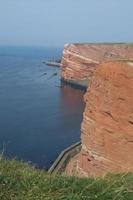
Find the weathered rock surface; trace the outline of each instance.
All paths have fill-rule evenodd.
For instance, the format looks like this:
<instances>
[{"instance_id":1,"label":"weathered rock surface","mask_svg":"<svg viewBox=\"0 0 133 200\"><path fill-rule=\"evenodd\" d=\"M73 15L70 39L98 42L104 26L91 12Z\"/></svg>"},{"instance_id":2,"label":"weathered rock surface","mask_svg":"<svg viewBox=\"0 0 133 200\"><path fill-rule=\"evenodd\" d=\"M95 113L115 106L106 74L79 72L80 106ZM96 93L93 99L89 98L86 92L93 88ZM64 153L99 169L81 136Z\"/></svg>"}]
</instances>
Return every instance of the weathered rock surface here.
<instances>
[{"instance_id":1,"label":"weathered rock surface","mask_svg":"<svg viewBox=\"0 0 133 200\"><path fill-rule=\"evenodd\" d=\"M61 64L61 75L62 79L70 83L76 84L78 85L87 87L90 80L95 70L100 63L116 59L129 59L133 58L133 44L67 44L69 45L65 45Z\"/></svg>"},{"instance_id":2,"label":"weathered rock surface","mask_svg":"<svg viewBox=\"0 0 133 200\"><path fill-rule=\"evenodd\" d=\"M106 174L108 172L124 172L133 171L133 62L125 61L117 61L115 62L110 62L100 65L96 70L92 79L89 87L85 95L86 108L85 109L81 131L82 149L78 157L77 161L76 172L78 175L91 176L97 176ZM69 172L72 171L70 163L70 169L68 165Z\"/></svg>"}]
</instances>

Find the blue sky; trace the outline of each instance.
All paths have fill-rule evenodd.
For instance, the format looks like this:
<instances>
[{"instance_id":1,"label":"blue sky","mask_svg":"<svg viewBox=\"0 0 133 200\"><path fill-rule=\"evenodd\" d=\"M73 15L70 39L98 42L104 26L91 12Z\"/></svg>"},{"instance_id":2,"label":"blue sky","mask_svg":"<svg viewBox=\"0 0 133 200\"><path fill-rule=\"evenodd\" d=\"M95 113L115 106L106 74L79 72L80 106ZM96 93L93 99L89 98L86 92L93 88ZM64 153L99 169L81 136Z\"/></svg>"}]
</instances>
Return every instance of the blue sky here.
<instances>
[{"instance_id":1,"label":"blue sky","mask_svg":"<svg viewBox=\"0 0 133 200\"><path fill-rule=\"evenodd\" d=\"M129 42L133 41L133 0L0 0L0 45L20 45L41 46L53 46L62 47L65 43L100 42Z\"/></svg>"}]
</instances>

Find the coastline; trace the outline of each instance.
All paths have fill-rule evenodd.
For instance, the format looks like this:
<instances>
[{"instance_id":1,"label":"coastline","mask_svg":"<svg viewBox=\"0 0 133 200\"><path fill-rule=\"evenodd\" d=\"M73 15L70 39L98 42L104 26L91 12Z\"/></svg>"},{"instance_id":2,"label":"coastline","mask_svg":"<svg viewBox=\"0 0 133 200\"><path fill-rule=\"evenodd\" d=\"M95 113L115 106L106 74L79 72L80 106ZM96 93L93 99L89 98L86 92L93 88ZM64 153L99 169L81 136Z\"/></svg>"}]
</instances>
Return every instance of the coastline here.
<instances>
[{"instance_id":1,"label":"coastline","mask_svg":"<svg viewBox=\"0 0 133 200\"><path fill-rule=\"evenodd\" d=\"M86 91L88 86L88 80L82 80L84 81L80 80L67 80L63 78L61 78L61 83L62 83L66 85L68 85L76 89L77 89L81 90Z\"/></svg>"}]
</instances>

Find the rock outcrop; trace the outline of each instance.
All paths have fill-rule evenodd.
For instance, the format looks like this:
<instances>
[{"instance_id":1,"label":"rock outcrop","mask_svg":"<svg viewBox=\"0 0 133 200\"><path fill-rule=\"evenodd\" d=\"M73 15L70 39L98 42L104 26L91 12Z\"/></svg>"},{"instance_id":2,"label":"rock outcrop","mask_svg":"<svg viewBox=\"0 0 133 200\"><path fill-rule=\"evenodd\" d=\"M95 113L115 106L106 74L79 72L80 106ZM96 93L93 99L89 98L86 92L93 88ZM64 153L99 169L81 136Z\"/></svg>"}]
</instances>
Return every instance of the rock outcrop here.
<instances>
[{"instance_id":1,"label":"rock outcrop","mask_svg":"<svg viewBox=\"0 0 133 200\"><path fill-rule=\"evenodd\" d=\"M61 64L61 78L67 82L85 87L87 87L90 80L95 70L100 63L107 61L119 59L129 59L133 58L133 44L67 44L69 45L65 45Z\"/></svg>"},{"instance_id":2,"label":"rock outcrop","mask_svg":"<svg viewBox=\"0 0 133 200\"><path fill-rule=\"evenodd\" d=\"M78 156L76 164L76 174L83 176L100 176L105 174L109 172L117 173L118 172L124 172L133 171L133 62L129 61L116 61L114 62L108 62L99 66L96 70L86 93L85 98L86 106L83 118L81 133L82 149ZM69 166L67 171L72 171Z\"/></svg>"}]
</instances>

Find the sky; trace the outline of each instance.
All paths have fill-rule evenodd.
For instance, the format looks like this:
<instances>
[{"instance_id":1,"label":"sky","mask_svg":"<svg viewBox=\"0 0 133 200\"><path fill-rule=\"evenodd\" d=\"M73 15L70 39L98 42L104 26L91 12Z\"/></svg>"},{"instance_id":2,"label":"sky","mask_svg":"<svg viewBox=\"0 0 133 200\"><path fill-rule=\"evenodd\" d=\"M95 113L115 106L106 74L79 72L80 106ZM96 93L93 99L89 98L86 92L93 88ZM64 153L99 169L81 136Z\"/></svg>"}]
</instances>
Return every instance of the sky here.
<instances>
[{"instance_id":1,"label":"sky","mask_svg":"<svg viewBox=\"0 0 133 200\"><path fill-rule=\"evenodd\" d=\"M133 0L0 0L0 45L18 45L31 46L60 47L67 43L107 42L133 42Z\"/></svg>"}]
</instances>

